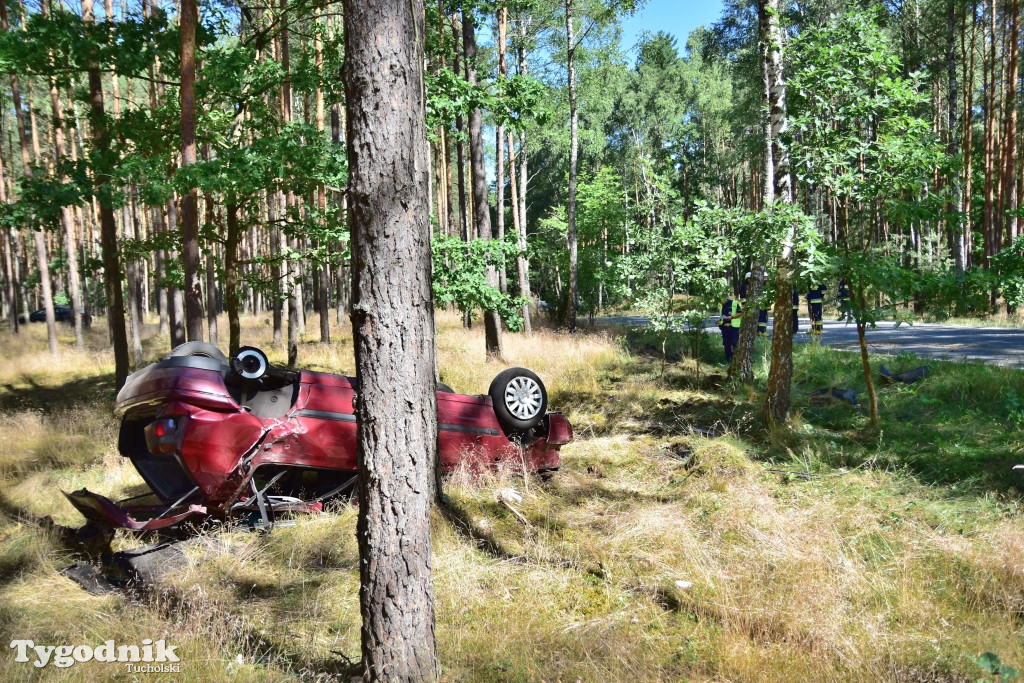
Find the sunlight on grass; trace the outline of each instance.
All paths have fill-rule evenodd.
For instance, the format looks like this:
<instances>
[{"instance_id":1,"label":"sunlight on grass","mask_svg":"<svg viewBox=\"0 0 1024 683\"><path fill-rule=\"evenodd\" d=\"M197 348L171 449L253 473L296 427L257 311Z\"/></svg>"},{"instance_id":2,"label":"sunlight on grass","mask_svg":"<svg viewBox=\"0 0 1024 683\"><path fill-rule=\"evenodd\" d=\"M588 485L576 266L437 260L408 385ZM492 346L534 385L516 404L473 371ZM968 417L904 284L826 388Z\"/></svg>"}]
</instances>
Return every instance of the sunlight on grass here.
<instances>
[{"instance_id":1,"label":"sunlight on grass","mask_svg":"<svg viewBox=\"0 0 1024 683\"><path fill-rule=\"evenodd\" d=\"M460 471L446 481L447 504L433 510L433 564L439 646L444 680L636 680L964 680L981 675L966 656L991 650L1017 669L1024 663L1024 545L1020 485L1005 466L1024 451L1024 373L974 364L933 362L933 373L921 384L880 388L883 422L880 432L865 430L865 413L840 402L812 402L809 396L822 385L864 389L858 357L811 346L798 350L794 380L794 430L769 436L755 428L759 389L717 388L721 367L704 365L698 381L692 359L679 358L660 380L660 358L607 332L573 335L539 328L531 338L506 333L504 364L485 361L482 324L465 331L458 316L442 312L437 316L439 376L460 393L485 393L493 377L507 366L529 367L546 382L551 408L571 416L578 440L563 448L562 470L547 483L508 469L479 476ZM359 658L360 618L356 508L348 503L261 536L236 527L212 532L189 547L189 564L145 598L91 596L58 572L75 561L58 529L83 523L59 492L85 487L116 499L144 491L140 477L117 450L111 386L90 383L112 372L103 348L80 352L62 337L62 362L50 362L43 335L31 327L21 339L2 338L8 353L0 365L0 426L7 439L0 455L0 622L5 632L47 643L95 643L163 636L180 647L189 680L305 680ZM321 345L314 317L300 346L300 367L353 374L353 347L346 330L334 330L335 343ZM263 347L275 362L284 362L285 349L274 345L269 319L244 319L243 343ZM95 662L52 673L54 680L112 680L119 672ZM24 677L24 670L7 658L0 661L0 679ZM168 348L166 339L147 339L147 358L156 358ZM128 548L142 541L120 533L114 547ZM524 495L521 503L509 503L502 492L511 488ZM914 364L913 357L886 360L886 364Z\"/></svg>"}]
</instances>

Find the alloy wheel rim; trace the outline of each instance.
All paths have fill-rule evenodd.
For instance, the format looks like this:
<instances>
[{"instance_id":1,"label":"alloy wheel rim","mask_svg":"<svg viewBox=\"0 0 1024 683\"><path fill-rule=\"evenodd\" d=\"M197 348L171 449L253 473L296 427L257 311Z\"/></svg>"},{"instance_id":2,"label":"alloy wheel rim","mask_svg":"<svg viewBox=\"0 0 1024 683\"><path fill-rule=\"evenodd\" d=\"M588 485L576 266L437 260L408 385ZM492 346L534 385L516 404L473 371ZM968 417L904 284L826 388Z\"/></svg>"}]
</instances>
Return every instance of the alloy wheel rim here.
<instances>
[{"instance_id":1,"label":"alloy wheel rim","mask_svg":"<svg viewBox=\"0 0 1024 683\"><path fill-rule=\"evenodd\" d=\"M510 413L518 419L527 420L536 416L541 410L542 394L539 384L535 381L528 377L516 377L509 382L504 391L505 404Z\"/></svg>"}]
</instances>

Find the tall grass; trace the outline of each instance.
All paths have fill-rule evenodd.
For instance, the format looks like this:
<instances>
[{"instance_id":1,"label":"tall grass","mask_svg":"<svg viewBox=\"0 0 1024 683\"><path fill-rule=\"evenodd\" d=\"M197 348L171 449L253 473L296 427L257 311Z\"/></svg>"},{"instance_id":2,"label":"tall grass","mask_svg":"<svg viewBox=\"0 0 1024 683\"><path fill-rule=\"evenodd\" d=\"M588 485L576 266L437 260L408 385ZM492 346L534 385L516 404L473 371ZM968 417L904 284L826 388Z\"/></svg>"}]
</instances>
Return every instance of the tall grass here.
<instances>
[{"instance_id":1,"label":"tall grass","mask_svg":"<svg viewBox=\"0 0 1024 683\"><path fill-rule=\"evenodd\" d=\"M447 504L434 509L433 573L443 678L450 681L903 680L974 680L982 674L966 657L991 650L1012 666L1024 669L1024 525L1019 482L1004 465L1020 455L1024 381L1021 372L972 364L932 363L933 373L920 384L882 388L882 431L867 431L865 413L844 403L810 400L821 386L863 388L858 357L807 345L798 350L794 383L795 429L772 438L756 429L757 392L696 382L690 360L681 357L660 380L659 359L608 331L574 336L541 328L531 338L506 334L504 363L486 362L482 329L464 330L458 317L441 313L437 319L440 379L462 393L484 393L497 372L512 364L534 369L547 384L551 408L570 415L578 440L563 449L563 469L549 482L524 479L516 472L453 476L446 483ZM358 556L354 507L345 506L260 536L234 527L213 532L191 548L189 566L143 597L91 596L58 572L75 559L38 519L49 514L66 526L82 522L58 493L82 485L114 497L136 492L141 481L117 452L109 402L71 393L72 405L42 405L32 397L111 373L107 354L62 349L75 367L48 364L43 337L0 341L17 354L0 364L0 428L8 436L0 460L0 630L51 645L163 637L181 646L186 680L302 680L343 676L359 652ZM335 343L301 342L300 366L352 374L352 342L339 329ZM121 671L96 662L44 673L48 680L114 680ZM245 320L243 343L262 346L277 363L285 360L264 320ZM0 680L31 675L9 657L0 659ZM166 349L166 339L146 343L151 359ZM896 371L918 362L908 357L885 360ZM501 493L511 487L525 495L517 504ZM119 535L119 548L141 542Z\"/></svg>"}]
</instances>

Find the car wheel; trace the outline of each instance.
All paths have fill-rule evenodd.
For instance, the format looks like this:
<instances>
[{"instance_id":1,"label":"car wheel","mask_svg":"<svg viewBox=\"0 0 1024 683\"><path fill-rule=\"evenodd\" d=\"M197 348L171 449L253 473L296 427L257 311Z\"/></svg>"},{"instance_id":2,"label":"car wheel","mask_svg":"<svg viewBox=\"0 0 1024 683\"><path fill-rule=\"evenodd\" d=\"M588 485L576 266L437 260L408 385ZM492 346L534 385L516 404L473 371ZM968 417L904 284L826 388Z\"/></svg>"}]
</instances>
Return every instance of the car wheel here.
<instances>
[{"instance_id":1,"label":"car wheel","mask_svg":"<svg viewBox=\"0 0 1024 683\"><path fill-rule=\"evenodd\" d=\"M229 364L227 356L218 348L214 345L209 343L198 341L192 341L178 346L173 349L167 357L198 356L202 356L214 359L225 365Z\"/></svg>"},{"instance_id":2,"label":"car wheel","mask_svg":"<svg viewBox=\"0 0 1024 683\"><path fill-rule=\"evenodd\" d=\"M488 393L492 400L496 417L506 432L525 431L537 426L544 418L547 405L547 394L543 383L537 375L531 371L521 368L511 368L498 374L491 383Z\"/></svg>"}]
</instances>

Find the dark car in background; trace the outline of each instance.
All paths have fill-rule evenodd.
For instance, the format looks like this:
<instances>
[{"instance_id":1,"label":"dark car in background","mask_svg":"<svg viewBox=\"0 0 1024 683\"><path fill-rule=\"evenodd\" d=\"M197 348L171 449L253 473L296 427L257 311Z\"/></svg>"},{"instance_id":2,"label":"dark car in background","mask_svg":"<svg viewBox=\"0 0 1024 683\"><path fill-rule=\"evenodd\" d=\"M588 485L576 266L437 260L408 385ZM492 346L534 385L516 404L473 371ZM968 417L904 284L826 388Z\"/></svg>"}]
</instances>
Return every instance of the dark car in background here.
<instances>
[{"instance_id":1,"label":"dark car in background","mask_svg":"<svg viewBox=\"0 0 1024 683\"><path fill-rule=\"evenodd\" d=\"M71 312L71 307L67 305L55 305L54 310L55 320L58 322L65 322L70 321L72 317ZM46 309L42 308L31 313L27 319L31 322L46 322ZM19 322L25 323L25 316L19 316Z\"/></svg>"}]
</instances>

